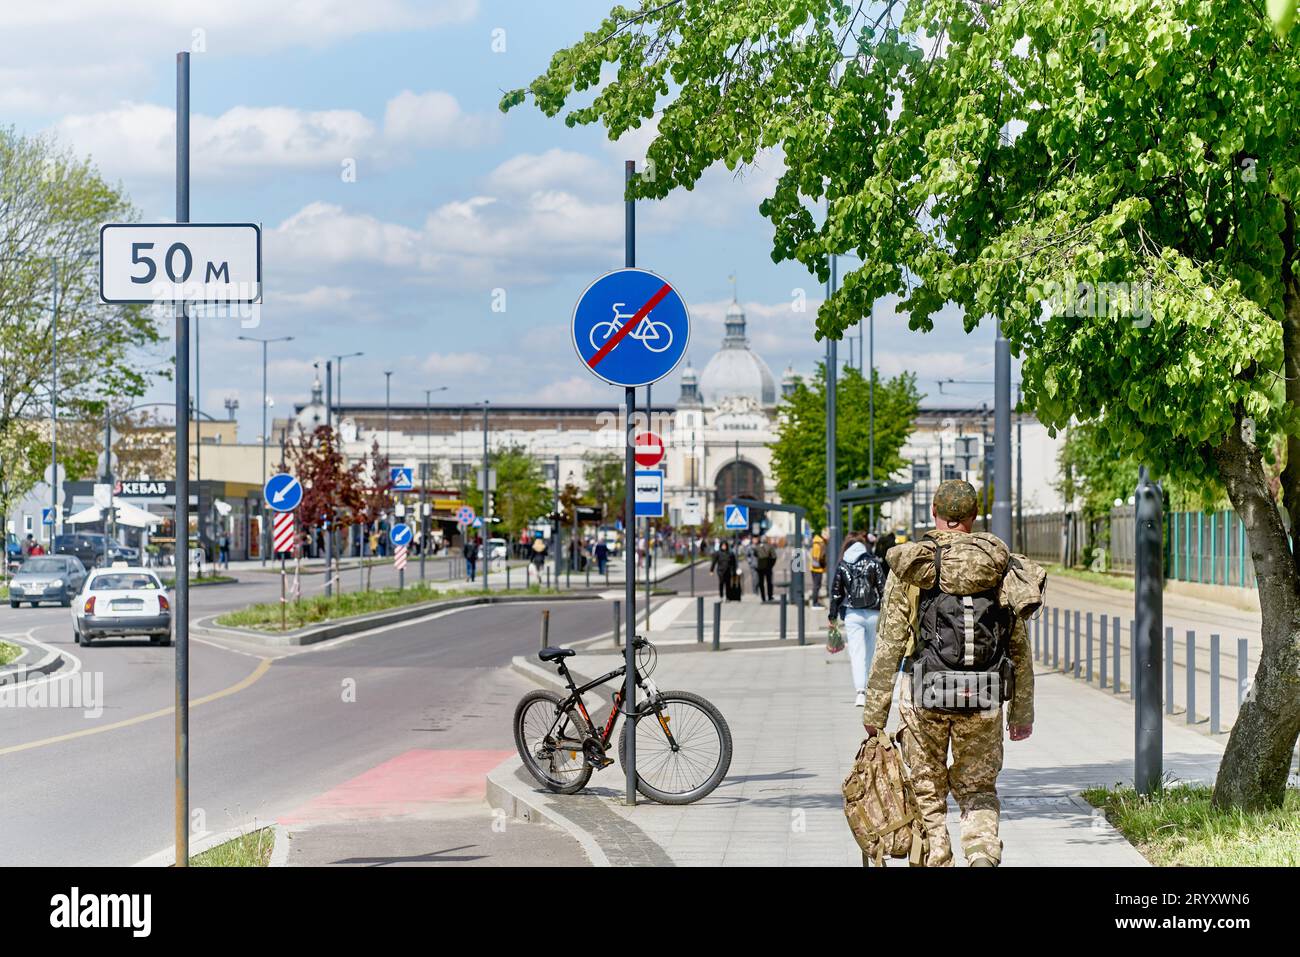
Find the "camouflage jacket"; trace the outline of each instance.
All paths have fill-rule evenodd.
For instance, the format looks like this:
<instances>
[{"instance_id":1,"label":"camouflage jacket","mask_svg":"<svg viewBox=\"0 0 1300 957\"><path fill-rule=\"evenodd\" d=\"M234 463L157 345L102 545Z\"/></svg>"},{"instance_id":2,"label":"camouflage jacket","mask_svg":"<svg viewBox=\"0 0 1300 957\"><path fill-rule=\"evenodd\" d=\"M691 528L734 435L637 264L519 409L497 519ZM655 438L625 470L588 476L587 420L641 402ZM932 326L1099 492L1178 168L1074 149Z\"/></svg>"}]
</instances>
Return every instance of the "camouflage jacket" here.
<instances>
[{"instance_id":1,"label":"camouflage jacket","mask_svg":"<svg viewBox=\"0 0 1300 957\"><path fill-rule=\"evenodd\" d=\"M931 531L920 541L897 546L888 551L887 560L893 573L888 578L882 605L876 646L867 687L867 699L863 714L863 723L880 729L887 723L895 680L904 658L912 654L918 630L918 599L922 589L934 586L934 544L945 545L942 586L951 593L964 594L998 586L1013 558L1004 544L990 534L943 531ZM1008 724L1027 725L1033 724L1033 664L1026 623L1022 617L1014 616L1009 650L1015 669L1015 688L1008 715Z\"/></svg>"}]
</instances>

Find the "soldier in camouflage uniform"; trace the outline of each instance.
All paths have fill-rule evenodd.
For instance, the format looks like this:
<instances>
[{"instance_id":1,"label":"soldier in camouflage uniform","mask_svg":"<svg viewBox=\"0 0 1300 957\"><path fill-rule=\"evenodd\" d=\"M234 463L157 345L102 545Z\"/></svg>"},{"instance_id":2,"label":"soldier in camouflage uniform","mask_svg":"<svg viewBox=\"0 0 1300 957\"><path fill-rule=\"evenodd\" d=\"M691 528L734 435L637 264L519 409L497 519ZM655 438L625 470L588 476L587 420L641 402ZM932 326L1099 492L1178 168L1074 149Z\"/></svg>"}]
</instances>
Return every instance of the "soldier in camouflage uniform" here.
<instances>
[{"instance_id":1,"label":"soldier in camouflage uniform","mask_svg":"<svg viewBox=\"0 0 1300 957\"><path fill-rule=\"evenodd\" d=\"M1000 586L999 603L1015 611L1009 650L1015 669L1015 685L1008 717L1008 729L1013 742L1030 737L1033 721L1033 680L1032 655L1018 597L1007 592L1018 585L1006 573L1011 560L1009 548L992 534L971 532L977 509L976 492L968 482L949 479L936 492L932 510L937 526L919 541L895 546L886 554L891 570L882 604L878 641L870 674L863 718L869 736L886 726L899 665L917 649L919 592L935 585L934 545L943 545L942 580L944 591L954 594L969 594ZM950 791L961 809L961 843L969 865L996 866L1001 860L1002 843L998 836L1000 807L995 784L1003 762L1002 708L964 713L946 713L918 707L912 700L910 674L900 681L900 716L903 750L931 846L925 866L952 866L953 855L946 823L947 796Z\"/></svg>"}]
</instances>

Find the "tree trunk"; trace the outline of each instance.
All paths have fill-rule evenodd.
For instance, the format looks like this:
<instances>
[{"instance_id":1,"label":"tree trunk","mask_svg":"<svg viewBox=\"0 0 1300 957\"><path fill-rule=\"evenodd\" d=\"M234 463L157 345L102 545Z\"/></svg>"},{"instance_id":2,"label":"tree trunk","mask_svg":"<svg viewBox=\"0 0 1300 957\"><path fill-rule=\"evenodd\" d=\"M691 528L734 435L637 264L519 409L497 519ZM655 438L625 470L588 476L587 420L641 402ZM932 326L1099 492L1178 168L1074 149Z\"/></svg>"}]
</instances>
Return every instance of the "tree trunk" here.
<instances>
[{"instance_id":1,"label":"tree trunk","mask_svg":"<svg viewBox=\"0 0 1300 957\"><path fill-rule=\"evenodd\" d=\"M1246 529L1255 569L1262 615L1260 664L1232 731L1215 783L1213 802L1217 808L1238 807L1249 810L1281 807L1291 755L1300 731L1300 579L1281 518L1268 489L1259 451L1242 439L1239 417L1231 433L1211 453L1229 496Z\"/></svg>"},{"instance_id":2,"label":"tree trunk","mask_svg":"<svg viewBox=\"0 0 1300 957\"><path fill-rule=\"evenodd\" d=\"M1285 391L1287 403L1293 407L1300 407L1300 286L1292 275L1292 268L1297 256L1294 242L1295 232L1295 214L1291 203L1284 205L1286 224L1283 238L1285 253L1282 272L1284 317L1283 324ZM1289 435L1286 440L1286 462L1281 477L1282 501L1291 517L1292 527L1300 514L1300 435ZM1292 546L1293 559L1300 568L1300 552Z\"/></svg>"}]
</instances>

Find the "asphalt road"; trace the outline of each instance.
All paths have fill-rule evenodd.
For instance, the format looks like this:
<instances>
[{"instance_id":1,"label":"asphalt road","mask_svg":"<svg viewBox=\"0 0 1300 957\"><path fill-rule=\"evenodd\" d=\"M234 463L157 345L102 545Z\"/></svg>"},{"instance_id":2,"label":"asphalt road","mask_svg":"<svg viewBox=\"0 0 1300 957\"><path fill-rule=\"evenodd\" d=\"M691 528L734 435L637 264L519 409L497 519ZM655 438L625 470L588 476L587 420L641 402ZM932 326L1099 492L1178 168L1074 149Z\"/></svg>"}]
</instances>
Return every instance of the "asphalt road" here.
<instances>
[{"instance_id":1,"label":"asphalt road","mask_svg":"<svg viewBox=\"0 0 1300 957\"><path fill-rule=\"evenodd\" d=\"M512 750L510 719L515 700L531 685L501 668L514 655L537 648L539 603L478 606L294 651L267 651L265 658L196 638L191 643L191 804L199 833L270 823L407 752ZM173 785L173 649L115 641L80 649L73 644L69 610L52 606L34 610L0 608L0 635L27 635L64 651L77 671L46 682L46 691L77 682L102 689L102 710L64 707L0 708L0 807L15 818L0 845L0 865L117 865L133 863L172 845ZM557 601L550 606L553 641L577 641L606 633L611 621L607 601ZM279 581L241 573L248 583L193 589L192 617L279 596Z\"/></svg>"}]
</instances>

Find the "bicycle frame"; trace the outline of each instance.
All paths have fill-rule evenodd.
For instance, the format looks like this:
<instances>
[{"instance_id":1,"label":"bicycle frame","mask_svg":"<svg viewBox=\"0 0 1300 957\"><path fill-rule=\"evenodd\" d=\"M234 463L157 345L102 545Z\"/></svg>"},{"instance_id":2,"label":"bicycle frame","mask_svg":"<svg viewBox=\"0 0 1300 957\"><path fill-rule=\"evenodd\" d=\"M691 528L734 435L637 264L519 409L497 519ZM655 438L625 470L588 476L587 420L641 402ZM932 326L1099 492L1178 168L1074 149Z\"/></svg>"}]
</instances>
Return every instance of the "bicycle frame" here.
<instances>
[{"instance_id":1,"label":"bicycle frame","mask_svg":"<svg viewBox=\"0 0 1300 957\"><path fill-rule=\"evenodd\" d=\"M617 723L618 717L623 708L624 688L620 685L613 695L613 706L604 727L598 730L585 705L582 695L612 679L623 677L626 673L626 665L622 666L578 687L562 658L556 662L558 671L570 689L570 694L560 704L547 736L553 737L557 726L569 713L571 708L576 707L586 723L586 731L598 740L603 748L607 749ZM653 710L673 750L679 749L657 700L657 691L643 679L637 667L634 672L635 686L650 694L645 704ZM556 747L565 748L564 739L556 739ZM634 708L631 715L635 720L642 715ZM568 750L579 750L582 742L577 742L579 748L567 747Z\"/></svg>"}]
</instances>

